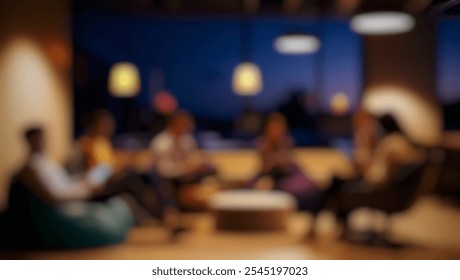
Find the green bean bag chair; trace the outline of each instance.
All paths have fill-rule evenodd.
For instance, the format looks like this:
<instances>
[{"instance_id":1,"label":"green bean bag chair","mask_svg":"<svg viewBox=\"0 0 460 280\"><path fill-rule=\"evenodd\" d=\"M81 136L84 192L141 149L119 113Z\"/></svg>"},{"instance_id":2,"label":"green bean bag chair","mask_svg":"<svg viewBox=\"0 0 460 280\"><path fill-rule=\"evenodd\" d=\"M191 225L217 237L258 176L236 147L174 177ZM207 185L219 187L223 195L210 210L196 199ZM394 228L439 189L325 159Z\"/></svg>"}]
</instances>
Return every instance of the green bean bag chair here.
<instances>
[{"instance_id":1,"label":"green bean bag chair","mask_svg":"<svg viewBox=\"0 0 460 280\"><path fill-rule=\"evenodd\" d=\"M103 203L99 202L80 202L70 203L57 207L52 207L44 203L21 184L16 181L11 188L8 210L0 217L0 248L17 249L79 248L116 244L124 241L127 232L134 224L134 219L127 205L120 198L113 198Z\"/></svg>"}]
</instances>

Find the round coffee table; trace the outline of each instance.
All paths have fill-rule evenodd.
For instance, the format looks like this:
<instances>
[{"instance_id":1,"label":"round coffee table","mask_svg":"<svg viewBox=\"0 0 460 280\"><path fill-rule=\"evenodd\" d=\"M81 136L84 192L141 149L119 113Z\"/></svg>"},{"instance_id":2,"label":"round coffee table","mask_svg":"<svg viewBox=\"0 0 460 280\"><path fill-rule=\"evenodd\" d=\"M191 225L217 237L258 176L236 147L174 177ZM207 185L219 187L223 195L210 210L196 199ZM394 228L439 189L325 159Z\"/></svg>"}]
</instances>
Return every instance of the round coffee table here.
<instances>
[{"instance_id":1,"label":"round coffee table","mask_svg":"<svg viewBox=\"0 0 460 280\"><path fill-rule=\"evenodd\" d=\"M222 230L253 231L263 231L284 230L289 216L297 207L295 198L291 195L287 193L278 191L239 190L238 190L233 190L229 191L223 191L212 196L209 202L209 206L215 217L217 229Z\"/></svg>"}]
</instances>

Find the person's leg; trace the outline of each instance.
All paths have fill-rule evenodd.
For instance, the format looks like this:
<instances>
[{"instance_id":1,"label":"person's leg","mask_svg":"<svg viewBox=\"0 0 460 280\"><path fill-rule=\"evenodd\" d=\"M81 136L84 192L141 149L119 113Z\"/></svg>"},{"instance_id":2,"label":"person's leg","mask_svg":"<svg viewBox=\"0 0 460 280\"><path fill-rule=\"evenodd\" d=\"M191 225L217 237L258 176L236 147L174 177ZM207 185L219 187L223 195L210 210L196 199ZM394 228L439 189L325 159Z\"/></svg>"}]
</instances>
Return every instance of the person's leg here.
<instances>
[{"instance_id":1,"label":"person's leg","mask_svg":"<svg viewBox=\"0 0 460 280\"><path fill-rule=\"evenodd\" d=\"M323 210L328 209L334 212L337 224L345 230L342 231L346 233L347 223L346 224L348 214L353 210L353 204L358 205L359 203L363 203L361 197L365 200L364 194L362 197L359 193L364 193L368 192L369 188L364 181L357 177L349 179L344 179L340 177L334 176L333 177L330 184L326 189L318 189L312 193L312 199L314 199L316 203L315 207L311 207L311 211L313 216L312 221L313 226L308 236L314 236L313 230L317 221L318 214ZM309 200L311 197L306 197L305 200ZM353 193L357 194L350 197L352 192ZM349 203L349 199L353 200Z\"/></svg>"},{"instance_id":2,"label":"person's leg","mask_svg":"<svg viewBox=\"0 0 460 280\"><path fill-rule=\"evenodd\" d=\"M151 169L148 173L143 174L143 176L148 178L150 185L154 187L155 192L156 192L161 204L163 210L166 208L177 208L178 206L176 199L175 192L175 184L177 183L170 181L172 180L167 180L163 178L157 173L155 169Z\"/></svg>"},{"instance_id":3,"label":"person's leg","mask_svg":"<svg viewBox=\"0 0 460 280\"><path fill-rule=\"evenodd\" d=\"M165 227L170 230L174 239L178 234L187 230L183 227L182 216L179 210L179 207L177 201L178 194L178 190L181 185L180 180L174 179L167 179L163 178L157 173L155 169L151 169L149 172L142 174L144 181L150 183L149 185L156 195L159 200L159 216Z\"/></svg>"},{"instance_id":4,"label":"person's leg","mask_svg":"<svg viewBox=\"0 0 460 280\"><path fill-rule=\"evenodd\" d=\"M397 189L391 186L378 189L372 189L368 186L362 185L342 190L338 195L338 200L336 212L338 222L343 225L344 229L343 233L341 237L348 239L350 238L348 233L351 233L347 223L348 217L351 212L360 208L366 208L379 209L384 211L393 209L395 205L401 197L402 193ZM371 231L366 233L366 234L371 241L376 232Z\"/></svg>"},{"instance_id":5,"label":"person's leg","mask_svg":"<svg viewBox=\"0 0 460 280\"><path fill-rule=\"evenodd\" d=\"M158 197L153 186L147 185L140 177L135 174L131 173L126 173L119 175L108 183L102 192L93 197L93 200L99 201L103 201L122 194L130 194L137 202L141 206L150 214L157 218L161 218L161 208Z\"/></svg>"},{"instance_id":6,"label":"person's leg","mask_svg":"<svg viewBox=\"0 0 460 280\"><path fill-rule=\"evenodd\" d=\"M132 214L133 217L135 221L136 225L142 225L151 215L146 209L139 204L132 194L128 193L123 193L123 194L116 196L114 196L122 200L127 206Z\"/></svg>"},{"instance_id":7,"label":"person's leg","mask_svg":"<svg viewBox=\"0 0 460 280\"><path fill-rule=\"evenodd\" d=\"M217 174L217 170L211 165L209 164L205 164L198 170L178 177L173 179L175 182L181 185L190 184L196 184L200 182L205 178L209 176L212 176Z\"/></svg>"}]
</instances>

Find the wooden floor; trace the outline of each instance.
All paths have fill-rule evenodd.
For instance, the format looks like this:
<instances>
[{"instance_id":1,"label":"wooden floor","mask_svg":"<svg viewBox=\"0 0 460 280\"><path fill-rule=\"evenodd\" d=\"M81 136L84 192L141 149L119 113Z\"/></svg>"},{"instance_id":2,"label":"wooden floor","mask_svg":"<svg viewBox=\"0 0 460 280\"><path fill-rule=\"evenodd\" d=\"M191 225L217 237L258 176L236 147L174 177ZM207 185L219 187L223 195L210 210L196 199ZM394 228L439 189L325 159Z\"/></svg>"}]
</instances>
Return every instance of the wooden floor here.
<instances>
[{"instance_id":1,"label":"wooden floor","mask_svg":"<svg viewBox=\"0 0 460 280\"><path fill-rule=\"evenodd\" d=\"M264 233L241 233L216 231L213 227L213 218L208 214L195 214L187 216L187 221L191 227L191 231L184 234L176 241L171 241L166 233L161 227L154 225L139 227L132 230L126 243L116 246L89 249L27 252L0 252L0 258L5 259L196 259L200 260L209 259L460 259L460 248L437 246L430 244L420 244L408 242L412 245L402 248L394 249L351 244L344 241L340 241L335 238L336 230L327 225L327 217L323 217L318 227L318 237L308 239L305 235L310 223L310 217L306 214L297 214L292 217L286 232Z\"/></svg>"}]
</instances>

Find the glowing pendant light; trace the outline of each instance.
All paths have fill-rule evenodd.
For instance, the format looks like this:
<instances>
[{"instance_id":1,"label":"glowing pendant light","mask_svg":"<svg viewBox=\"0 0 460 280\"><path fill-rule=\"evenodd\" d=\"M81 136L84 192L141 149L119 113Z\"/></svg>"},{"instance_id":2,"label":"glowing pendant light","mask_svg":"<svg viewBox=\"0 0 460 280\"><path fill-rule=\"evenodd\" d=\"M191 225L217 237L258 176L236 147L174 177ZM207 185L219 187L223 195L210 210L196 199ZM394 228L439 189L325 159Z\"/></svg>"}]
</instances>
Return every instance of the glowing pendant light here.
<instances>
[{"instance_id":1,"label":"glowing pendant light","mask_svg":"<svg viewBox=\"0 0 460 280\"><path fill-rule=\"evenodd\" d=\"M237 65L233 72L232 83L232 88L235 94L242 96L253 96L259 94L262 89L263 82L260 68L255 63L251 62L251 32L250 13L251 13L258 9L259 1L249 0L243 0L244 8L244 15L242 19L241 30L242 56L241 63Z\"/></svg>"},{"instance_id":2,"label":"glowing pendant light","mask_svg":"<svg viewBox=\"0 0 460 280\"><path fill-rule=\"evenodd\" d=\"M108 89L111 94L116 97L120 97L124 98L136 96L139 92L141 88L140 74L137 67L133 63L127 62L121 62L113 65L110 70L108 84Z\"/></svg>"},{"instance_id":3,"label":"glowing pendant light","mask_svg":"<svg viewBox=\"0 0 460 280\"><path fill-rule=\"evenodd\" d=\"M356 15L352 18L350 25L353 31L360 34L367 35L387 35L403 33L407 32L413 29L415 25L415 20L412 16L408 14L403 12L391 11L378 11L374 12L369 12Z\"/></svg>"},{"instance_id":4,"label":"glowing pendant light","mask_svg":"<svg viewBox=\"0 0 460 280\"><path fill-rule=\"evenodd\" d=\"M294 55L299 54L305 54L314 53L318 51L321 45L320 40L315 36L303 33L289 33L278 37L274 42L274 47L279 53L286 54Z\"/></svg>"},{"instance_id":5,"label":"glowing pendant light","mask_svg":"<svg viewBox=\"0 0 460 280\"><path fill-rule=\"evenodd\" d=\"M330 104L330 108L333 114L336 115L345 115L349 110L350 106L350 102L348 97L345 93L341 92L337 92L339 93L335 93L331 100Z\"/></svg>"},{"instance_id":6,"label":"glowing pendant light","mask_svg":"<svg viewBox=\"0 0 460 280\"><path fill-rule=\"evenodd\" d=\"M248 96L257 95L262 89L262 76L261 72L259 68L256 64L248 62L243 62L238 65L235 69L233 73L232 87L234 91L237 95Z\"/></svg>"}]
</instances>

